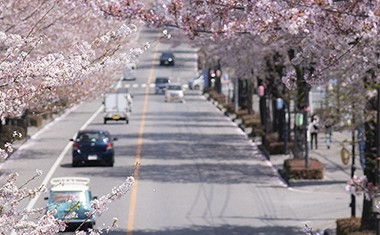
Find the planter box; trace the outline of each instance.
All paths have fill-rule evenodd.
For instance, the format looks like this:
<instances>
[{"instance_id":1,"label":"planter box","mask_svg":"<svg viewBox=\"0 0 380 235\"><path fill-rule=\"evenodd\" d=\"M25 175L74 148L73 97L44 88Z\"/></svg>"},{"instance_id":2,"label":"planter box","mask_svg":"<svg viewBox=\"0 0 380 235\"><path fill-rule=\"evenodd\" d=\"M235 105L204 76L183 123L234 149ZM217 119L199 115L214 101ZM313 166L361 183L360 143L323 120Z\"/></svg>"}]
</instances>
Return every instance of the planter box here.
<instances>
[{"instance_id":1,"label":"planter box","mask_svg":"<svg viewBox=\"0 0 380 235\"><path fill-rule=\"evenodd\" d=\"M265 146L269 154L273 155L280 154L285 154L285 142L281 141L269 142L267 141ZM289 140L288 143L288 152L290 152L293 148L294 144L292 140Z\"/></svg>"},{"instance_id":2,"label":"planter box","mask_svg":"<svg viewBox=\"0 0 380 235\"><path fill-rule=\"evenodd\" d=\"M308 167L306 169L305 164L305 160L303 159L288 159L284 161L284 166L283 164L285 174L288 179L323 179L324 173L323 174L324 166L319 160L311 158L308 163Z\"/></svg>"},{"instance_id":3,"label":"planter box","mask_svg":"<svg viewBox=\"0 0 380 235\"><path fill-rule=\"evenodd\" d=\"M30 126L41 127L43 123L43 117L41 116L37 116L37 115L35 116L30 116L29 118Z\"/></svg>"}]
</instances>

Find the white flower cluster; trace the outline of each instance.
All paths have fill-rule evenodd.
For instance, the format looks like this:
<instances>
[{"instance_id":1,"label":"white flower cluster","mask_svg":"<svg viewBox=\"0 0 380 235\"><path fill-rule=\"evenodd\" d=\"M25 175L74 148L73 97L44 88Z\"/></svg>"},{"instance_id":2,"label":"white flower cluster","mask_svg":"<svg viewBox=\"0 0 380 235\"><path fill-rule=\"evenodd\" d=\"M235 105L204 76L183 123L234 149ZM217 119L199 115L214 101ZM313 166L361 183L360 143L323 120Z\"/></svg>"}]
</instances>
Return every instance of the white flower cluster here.
<instances>
[{"instance_id":1,"label":"white flower cluster","mask_svg":"<svg viewBox=\"0 0 380 235\"><path fill-rule=\"evenodd\" d=\"M42 216L36 223L34 219L28 219L40 215L44 210L44 208L36 208L29 211L25 209L20 209L18 208L21 202L32 199L37 195L46 190L45 186L32 189L29 189L25 187L27 183L42 174L41 170L36 170L36 175L29 181L19 187L15 184L18 178L18 173L13 173L8 176L5 183L1 186L0 191L0 233L4 234L8 234L13 230L20 234L55 234L65 228L65 225L54 218L51 213Z\"/></svg>"},{"instance_id":2,"label":"white flower cluster","mask_svg":"<svg viewBox=\"0 0 380 235\"><path fill-rule=\"evenodd\" d=\"M95 216L99 216L104 212L108 210L108 205L115 200L118 199L123 196L128 192L130 191L132 186L134 182L134 177L130 176L123 183L123 184L118 187L113 188L111 193L103 196L98 199L96 199L91 202L91 206L93 210L93 212L92 212Z\"/></svg>"},{"instance_id":3,"label":"white flower cluster","mask_svg":"<svg viewBox=\"0 0 380 235\"><path fill-rule=\"evenodd\" d=\"M14 231L18 234L43 235L52 235L65 230L66 226L65 221L57 219L54 216L57 211L53 209L44 213L45 208L35 208L28 211L24 209L17 209L17 208L23 200L28 200L35 197L38 194L46 190L46 188L41 186L41 187L33 189L29 189L25 187L27 183L42 175L42 171L36 169L36 175L26 183L19 187L16 186L16 182L18 178L18 173L12 173L7 179L0 189L0 234L8 234L12 231ZM91 206L93 209L93 214L100 217L104 211L106 211L109 204L123 196L130 191L135 179L131 176L126 179L123 184L118 187L113 188L111 193L91 202ZM76 231L76 234L101 234L117 227L117 218L114 218L111 225L91 230L90 232ZM76 216L76 213L67 216Z\"/></svg>"},{"instance_id":4,"label":"white flower cluster","mask_svg":"<svg viewBox=\"0 0 380 235\"><path fill-rule=\"evenodd\" d=\"M350 179L348 180L345 188L347 192L356 196L360 195L364 195L366 199L371 200L375 193L375 187L368 183L367 177L365 175L361 176L357 176L355 175Z\"/></svg>"},{"instance_id":5,"label":"white flower cluster","mask_svg":"<svg viewBox=\"0 0 380 235\"><path fill-rule=\"evenodd\" d=\"M282 77L282 81L288 89L293 90L295 90L297 87L297 79L296 75L294 71L287 73L286 76Z\"/></svg>"}]
</instances>

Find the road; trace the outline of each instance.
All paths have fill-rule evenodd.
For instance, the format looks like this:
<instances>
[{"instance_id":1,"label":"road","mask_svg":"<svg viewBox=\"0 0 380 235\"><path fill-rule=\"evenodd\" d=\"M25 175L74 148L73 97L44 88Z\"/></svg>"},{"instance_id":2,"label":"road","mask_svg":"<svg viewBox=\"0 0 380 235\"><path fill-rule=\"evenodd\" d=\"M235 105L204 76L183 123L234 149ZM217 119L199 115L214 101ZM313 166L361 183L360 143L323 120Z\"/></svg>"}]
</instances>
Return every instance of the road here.
<instances>
[{"instance_id":1,"label":"road","mask_svg":"<svg viewBox=\"0 0 380 235\"><path fill-rule=\"evenodd\" d=\"M128 195L113 203L105 214L97 219L97 226L109 225L116 216L120 226L109 234L148 235L192 235L196 234L209 235L251 235L264 234L268 235L301 234L305 223L314 228L332 227L338 217L347 217L347 194L343 192L311 192L291 189L285 186L274 169L252 141L232 122L198 92L186 90L186 103L165 103L162 95L155 95L151 84L156 76L170 76L174 81L186 84L189 79L196 76L196 60L195 49L185 45L172 49L177 57L175 67L159 67L157 59L161 51L169 48L168 44L160 43L151 47L151 53L147 53L140 58L137 73L137 80L133 82L119 82L117 86L128 87L134 98L133 109L129 124L110 122L104 125L101 98L82 103L72 108L41 130L0 167L4 174L17 171L20 175L19 183L25 182L34 175L36 169L43 170L43 175L30 183L28 187L36 187L49 181L51 177L66 176L84 176L90 178L93 194L99 197L111 192L112 188L121 184L133 172L136 161L140 163L133 190ZM92 166L75 168L71 167L71 146L69 141L80 128L99 128L108 130L119 139L115 144L115 167L98 167ZM35 202L25 202L22 206L42 207L46 206L43 193ZM141 38L155 37L156 32L142 31Z\"/></svg>"}]
</instances>

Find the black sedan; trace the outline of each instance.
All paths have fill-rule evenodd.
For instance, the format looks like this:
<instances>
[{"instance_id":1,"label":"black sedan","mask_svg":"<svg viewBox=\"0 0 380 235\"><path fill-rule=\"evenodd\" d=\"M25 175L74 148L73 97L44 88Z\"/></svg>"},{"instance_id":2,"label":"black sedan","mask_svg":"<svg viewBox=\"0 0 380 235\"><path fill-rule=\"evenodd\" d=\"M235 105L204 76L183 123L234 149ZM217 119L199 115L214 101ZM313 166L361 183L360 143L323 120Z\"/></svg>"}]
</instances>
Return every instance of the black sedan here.
<instances>
[{"instance_id":1,"label":"black sedan","mask_svg":"<svg viewBox=\"0 0 380 235\"><path fill-rule=\"evenodd\" d=\"M161 66L164 65L174 66L175 64L174 58L175 58L173 53L169 51L164 51L166 52L162 52L160 58L160 64Z\"/></svg>"},{"instance_id":2,"label":"black sedan","mask_svg":"<svg viewBox=\"0 0 380 235\"><path fill-rule=\"evenodd\" d=\"M113 138L108 131L102 130L82 130L77 133L75 138L69 140L74 142L72 146L72 165L73 167L90 163L95 163L99 162L104 163L109 166L114 166L114 148L113 141L117 140L117 138Z\"/></svg>"}]
</instances>

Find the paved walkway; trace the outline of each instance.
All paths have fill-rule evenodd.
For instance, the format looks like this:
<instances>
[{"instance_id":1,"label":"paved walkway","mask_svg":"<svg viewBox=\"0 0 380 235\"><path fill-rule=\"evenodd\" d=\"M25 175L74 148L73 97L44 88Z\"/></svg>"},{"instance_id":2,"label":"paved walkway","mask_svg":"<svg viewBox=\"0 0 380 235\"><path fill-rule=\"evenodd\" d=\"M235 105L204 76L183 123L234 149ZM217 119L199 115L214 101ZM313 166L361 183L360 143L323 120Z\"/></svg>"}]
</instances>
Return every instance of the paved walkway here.
<instances>
[{"instance_id":1,"label":"paved walkway","mask_svg":"<svg viewBox=\"0 0 380 235\"><path fill-rule=\"evenodd\" d=\"M352 147L350 143L352 136L351 131L335 131L332 135L332 144L329 150L325 142L325 136L323 132L318 135L318 149L309 150L309 157L311 158L318 159L324 166L324 178L321 180L290 180L289 185L290 187L305 188L312 190L329 190L329 186L332 190L336 190L336 185L339 184L344 189L346 181L351 178L352 166L352 159L351 157ZM290 155L271 155L270 160L275 168L279 170L283 169L283 163L285 159L293 157ZM358 147L355 145L355 154L354 165L355 168L354 175L364 175L360 164ZM341 152L343 146L350 152L350 158L347 164L342 163Z\"/></svg>"},{"instance_id":2,"label":"paved walkway","mask_svg":"<svg viewBox=\"0 0 380 235\"><path fill-rule=\"evenodd\" d=\"M352 158L350 157L348 164L344 164L341 159L341 153L340 153L344 143L345 148L351 153L352 147L349 143L352 137L351 131L334 131L332 137L332 146L328 149L325 143L325 138L324 133L318 135L318 149L310 150L309 157L317 159L324 164L324 178L321 180L289 180L288 185L291 189L311 192L332 193L340 191L345 192L346 181L351 178L352 164ZM293 156L287 155L270 155L270 161L276 169L278 171L283 169L283 161ZM364 174L360 164L358 147L355 145L355 169L354 174L360 176ZM356 198L356 217L361 217L363 198L364 197L360 196ZM335 228L333 226L322 234L331 235L336 234ZM349 203L347 205L347 217L350 217L350 212ZM347 192L347 198L350 198L350 194Z\"/></svg>"}]
</instances>

